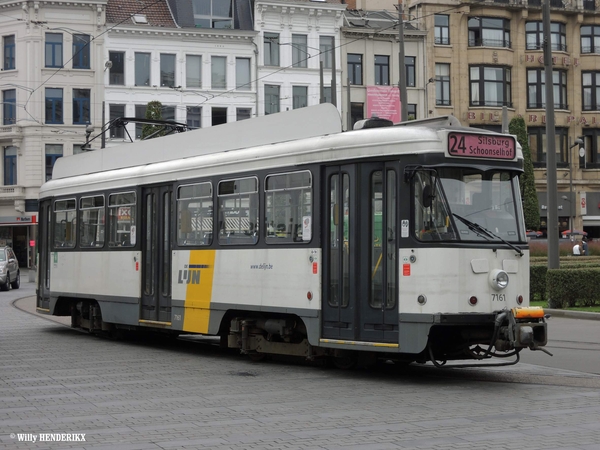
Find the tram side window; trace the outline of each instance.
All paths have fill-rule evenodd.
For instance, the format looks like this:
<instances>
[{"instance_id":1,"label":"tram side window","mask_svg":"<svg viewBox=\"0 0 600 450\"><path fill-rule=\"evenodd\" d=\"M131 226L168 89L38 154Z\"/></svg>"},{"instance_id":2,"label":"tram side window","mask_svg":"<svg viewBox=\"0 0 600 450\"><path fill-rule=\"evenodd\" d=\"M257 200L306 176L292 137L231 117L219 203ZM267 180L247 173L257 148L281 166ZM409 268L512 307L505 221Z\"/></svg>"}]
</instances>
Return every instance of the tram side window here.
<instances>
[{"instance_id":1,"label":"tram side window","mask_svg":"<svg viewBox=\"0 0 600 450\"><path fill-rule=\"evenodd\" d=\"M265 184L265 207L266 239L267 243L307 242L311 240L312 234L312 177L309 171L298 172L266 176Z\"/></svg>"},{"instance_id":2,"label":"tram side window","mask_svg":"<svg viewBox=\"0 0 600 450\"><path fill-rule=\"evenodd\" d=\"M255 176L246 178L220 181L218 187L218 242L222 245L236 245L240 244L247 245L255 244L258 239L258 211L259 207L258 190L258 180Z\"/></svg>"},{"instance_id":3,"label":"tram side window","mask_svg":"<svg viewBox=\"0 0 600 450\"><path fill-rule=\"evenodd\" d=\"M203 183L179 186L177 196L177 208L178 220L177 224L178 236L178 245L185 246L208 245L212 244L213 217L213 197L212 184L209 182Z\"/></svg>"},{"instance_id":4,"label":"tram side window","mask_svg":"<svg viewBox=\"0 0 600 450\"><path fill-rule=\"evenodd\" d=\"M79 212L80 236L80 247L85 248L103 247L105 238L105 208L104 196L100 195L99 196L83 197L80 199Z\"/></svg>"},{"instance_id":5,"label":"tram side window","mask_svg":"<svg viewBox=\"0 0 600 450\"><path fill-rule=\"evenodd\" d=\"M76 200L74 199L57 200L54 204L54 248L74 248L76 241Z\"/></svg>"},{"instance_id":6,"label":"tram side window","mask_svg":"<svg viewBox=\"0 0 600 450\"><path fill-rule=\"evenodd\" d=\"M136 245L136 192L125 192L123 193L109 195L108 211L109 215L109 247L131 247Z\"/></svg>"}]
</instances>

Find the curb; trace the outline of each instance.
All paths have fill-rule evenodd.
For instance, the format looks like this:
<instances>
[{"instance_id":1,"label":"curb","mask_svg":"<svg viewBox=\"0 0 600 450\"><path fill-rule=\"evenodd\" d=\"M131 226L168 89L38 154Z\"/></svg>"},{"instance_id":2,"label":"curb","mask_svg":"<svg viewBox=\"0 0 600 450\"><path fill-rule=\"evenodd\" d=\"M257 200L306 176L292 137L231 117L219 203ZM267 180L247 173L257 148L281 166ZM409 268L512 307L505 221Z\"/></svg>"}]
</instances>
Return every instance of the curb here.
<instances>
[{"instance_id":1,"label":"curb","mask_svg":"<svg viewBox=\"0 0 600 450\"><path fill-rule=\"evenodd\" d=\"M592 320L600 320L600 313L579 311L567 311L559 309L552 309L544 308L544 312L548 314L552 317L552 316L569 318L577 319Z\"/></svg>"}]
</instances>

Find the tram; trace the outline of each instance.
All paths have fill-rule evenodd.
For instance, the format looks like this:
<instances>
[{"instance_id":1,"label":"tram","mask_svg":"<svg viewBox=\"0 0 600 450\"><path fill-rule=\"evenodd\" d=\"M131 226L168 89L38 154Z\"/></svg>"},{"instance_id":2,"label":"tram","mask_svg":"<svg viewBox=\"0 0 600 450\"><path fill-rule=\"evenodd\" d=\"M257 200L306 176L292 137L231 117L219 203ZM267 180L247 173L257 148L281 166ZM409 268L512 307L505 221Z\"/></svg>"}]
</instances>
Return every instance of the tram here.
<instances>
[{"instance_id":1,"label":"tram","mask_svg":"<svg viewBox=\"0 0 600 450\"><path fill-rule=\"evenodd\" d=\"M37 312L71 317L72 326L96 333L151 331L168 335L199 334L221 337L221 345L239 349L254 359L273 354L329 359L341 367L384 360L455 365L514 364L522 349L546 350L547 328L543 309L529 307L529 254L518 179L524 159L514 136L464 127L452 116L397 124L367 119L352 131L342 132L339 113L331 104L321 105L61 158L55 163L53 178L41 187L39 209Z\"/></svg>"}]
</instances>

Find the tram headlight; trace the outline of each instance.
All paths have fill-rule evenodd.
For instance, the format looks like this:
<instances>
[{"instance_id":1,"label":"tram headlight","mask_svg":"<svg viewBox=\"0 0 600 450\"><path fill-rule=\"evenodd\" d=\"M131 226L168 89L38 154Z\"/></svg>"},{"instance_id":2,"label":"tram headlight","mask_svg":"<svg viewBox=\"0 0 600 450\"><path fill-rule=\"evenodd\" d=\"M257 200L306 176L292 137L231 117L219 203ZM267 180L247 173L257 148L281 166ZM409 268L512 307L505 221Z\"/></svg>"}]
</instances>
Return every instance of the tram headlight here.
<instances>
[{"instance_id":1,"label":"tram headlight","mask_svg":"<svg viewBox=\"0 0 600 450\"><path fill-rule=\"evenodd\" d=\"M508 286L509 280L508 274L505 271L496 269L491 272L490 277L490 283L493 289L500 290L504 289Z\"/></svg>"}]
</instances>

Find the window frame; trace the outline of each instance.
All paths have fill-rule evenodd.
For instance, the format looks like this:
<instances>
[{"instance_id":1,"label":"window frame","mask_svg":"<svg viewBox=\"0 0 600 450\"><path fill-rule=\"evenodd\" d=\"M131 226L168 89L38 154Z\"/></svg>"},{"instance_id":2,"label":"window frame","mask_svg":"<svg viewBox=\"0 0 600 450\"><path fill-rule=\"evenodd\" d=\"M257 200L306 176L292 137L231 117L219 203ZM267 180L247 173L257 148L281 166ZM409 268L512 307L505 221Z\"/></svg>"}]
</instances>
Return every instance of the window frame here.
<instances>
[{"instance_id":1,"label":"window frame","mask_svg":"<svg viewBox=\"0 0 600 450\"><path fill-rule=\"evenodd\" d=\"M176 79L176 55L169 53L160 53L160 87L167 87L171 88L175 87Z\"/></svg>"},{"instance_id":2,"label":"window frame","mask_svg":"<svg viewBox=\"0 0 600 450\"><path fill-rule=\"evenodd\" d=\"M72 92L73 98L73 125L87 125L91 123L91 90L87 89L73 88ZM80 95L86 93L88 95Z\"/></svg>"},{"instance_id":3,"label":"window frame","mask_svg":"<svg viewBox=\"0 0 600 450\"><path fill-rule=\"evenodd\" d=\"M45 35L45 50L44 55L46 68L63 68L63 33L51 33L47 32ZM57 40L49 40L50 37Z\"/></svg>"},{"instance_id":4,"label":"window frame","mask_svg":"<svg viewBox=\"0 0 600 450\"><path fill-rule=\"evenodd\" d=\"M73 39L72 52L73 50L72 65L73 69L90 69L90 47L91 39L90 35L84 34L73 34Z\"/></svg>"},{"instance_id":5,"label":"window frame","mask_svg":"<svg viewBox=\"0 0 600 450\"><path fill-rule=\"evenodd\" d=\"M147 52L134 52L134 86L144 86L146 87L151 85L151 53Z\"/></svg>"},{"instance_id":6,"label":"window frame","mask_svg":"<svg viewBox=\"0 0 600 450\"><path fill-rule=\"evenodd\" d=\"M45 87L45 124L64 124L64 92L62 88L57 88ZM48 95L53 93L57 95L60 91L60 96L56 95Z\"/></svg>"},{"instance_id":7,"label":"window frame","mask_svg":"<svg viewBox=\"0 0 600 450\"><path fill-rule=\"evenodd\" d=\"M485 17L478 16L476 17L468 17L468 47L486 47L507 48L511 48L510 29L510 19L499 17ZM500 41L492 39L487 39L483 36L488 32L497 32L500 30L502 33L502 38ZM493 27L490 24L496 22L501 22L501 26ZM489 21L486 26L485 21Z\"/></svg>"},{"instance_id":8,"label":"window frame","mask_svg":"<svg viewBox=\"0 0 600 450\"><path fill-rule=\"evenodd\" d=\"M292 86L292 108L297 109L302 108L308 106L308 86L300 86L294 85L296 86Z\"/></svg>"},{"instance_id":9,"label":"window frame","mask_svg":"<svg viewBox=\"0 0 600 450\"><path fill-rule=\"evenodd\" d=\"M390 55L374 55L374 77L375 85L380 86L390 86Z\"/></svg>"},{"instance_id":10,"label":"window frame","mask_svg":"<svg viewBox=\"0 0 600 450\"><path fill-rule=\"evenodd\" d=\"M109 85L125 85L125 52L119 51L109 51L109 60L111 64L109 71Z\"/></svg>"},{"instance_id":11,"label":"window frame","mask_svg":"<svg viewBox=\"0 0 600 450\"><path fill-rule=\"evenodd\" d=\"M581 25L580 30L580 38L581 54L589 54L600 53L600 25L593 24L585 25ZM584 39L589 39L589 50L584 44ZM589 28L591 32L584 34L584 33L584 28Z\"/></svg>"},{"instance_id":12,"label":"window frame","mask_svg":"<svg viewBox=\"0 0 600 450\"><path fill-rule=\"evenodd\" d=\"M434 14L434 44L439 45L450 45L450 40L449 29L450 31L449 22L449 15L443 14ZM441 18L446 18L446 24L438 23L438 19L443 19Z\"/></svg>"},{"instance_id":13,"label":"window frame","mask_svg":"<svg viewBox=\"0 0 600 450\"><path fill-rule=\"evenodd\" d=\"M202 88L202 55L186 54L186 88Z\"/></svg>"},{"instance_id":14,"label":"window frame","mask_svg":"<svg viewBox=\"0 0 600 450\"><path fill-rule=\"evenodd\" d=\"M532 68L526 70L527 100L527 109L545 109L545 68ZM567 87L568 75L566 70L552 70L553 78L554 109L568 109L567 94ZM532 73L536 73L536 79L534 82L530 81ZM562 81L556 84L555 77L557 73ZM533 94L535 97L535 103L531 103Z\"/></svg>"},{"instance_id":15,"label":"window frame","mask_svg":"<svg viewBox=\"0 0 600 450\"><path fill-rule=\"evenodd\" d=\"M319 57L319 61L323 63L323 69L331 69L333 66L332 61L335 56L335 36L319 36L319 50L320 52Z\"/></svg>"},{"instance_id":16,"label":"window frame","mask_svg":"<svg viewBox=\"0 0 600 450\"><path fill-rule=\"evenodd\" d=\"M3 182L4 186L14 186L18 184L18 154L16 146L3 146Z\"/></svg>"},{"instance_id":17,"label":"window frame","mask_svg":"<svg viewBox=\"0 0 600 450\"><path fill-rule=\"evenodd\" d=\"M435 63L435 98L436 106L451 106L451 71L450 64L446 63ZM447 75L439 73L442 68L447 68Z\"/></svg>"},{"instance_id":18,"label":"window frame","mask_svg":"<svg viewBox=\"0 0 600 450\"><path fill-rule=\"evenodd\" d=\"M264 97L265 115L274 114L280 112L281 108L281 86L277 85L272 85L264 84ZM276 89L276 94L275 92L269 93L267 90L269 89L275 91ZM278 100L275 102L272 100ZM272 106L276 104L276 107ZM266 101L270 99L271 101ZM268 108L268 104L270 107Z\"/></svg>"},{"instance_id":19,"label":"window frame","mask_svg":"<svg viewBox=\"0 0 600 450\"><path fill-rule=\"evenodd\" d=\"M3 70L12 70L16 69L16 38L14 34L10 35L3 36Z\"/></svg>"},{"instance_id":20,"label":"window frame","mask_svg":"<svg viewBox=\"0 0 600 450\"><path fill-rule=\"evenodd\" d=\"M308 36L304 34L292 34L292 40L291 44L292 50L292 67L297 68L307 68L308 64Z\"/></svg>"},{"instance_id":21,"label":"window frame","mask_svg":"<svg viewBox=\"0 0 600 450\"><path fill-rule=\"evenodd\" d=\"M251 72L251 58L240 57L236 57L236 90L246 91L250 91L252 87Z\"/></svg>"},{"instance_id":22,"label":"window frame","mask_svg":"<svg viewBox=\"0 0 600 450\"><path fill-rule=\"evenodd\" d=\"M363 85L363 54L353 53L347 53L347 62L349 79L351 85ZM356 56L359 61L350 60Z\"/></svg>"},{"instance_id":23,"label":"window frame","mask_svg":"<svg viewBox=\"0 0 600 450\"><path fill-rule=\"evenodd\" d=\"M263 62L265 66L280 67L280 37L279 33L264 32L263 37L264 60Z\"/></svg>"},{"instance_id":24,"label":"window frame","mask_svg":"<svg viewBox=\"0 0 600 450\"><path fill-rule=\"evenodd\" d=\"M405 56L406 87L416 87L416 56Z\"/></svg>"},{"instance_id":25,"label":"window frame","mask_svg":"<svg viewBox=\"0 0 600 450\"><path fill-rule=\"evenodd\" d=\"M502 106L512 107L512 102L511 67L505 66L481 65L471 65L469 68L469 79L470 93L469 106L503 107ZM493 102L491 99L487 99L487 88L501 86L502 100ZM485 76L489 69L498 70L502 70L502 80L492 79L486 79ZM478 78L474 80L473 75L474 71L478 71ZM480 100L474 101L475 92ZM497 93L499 91L491 89ZM477 91L474 90L477 86Z\"/></svg>"},{"instance_id":26,"label":"window frame","mask_svg":"<svg viewBox=\"0 0 600 450\"><path fill-rule=\"evenodd\" d=\"M64 156L64 149L63 144L50 144L46 143L44 148L45 160L45 166L44 177L46 182L52 179L53 169L54 165L59 158ZM60 152L56 151L60 148Z\"/></svg>"},{"instance_id":27,"label":"window frame","mask_svg":"<svg viewBox=\"0 0 600 450\"><path fill-rule=\"evenodd\" d=\"M8 89L2 91L3 112L3 116L2 120L3 125L12 125L16 124L17 118L16 101L16 97L17 93L16 89Z\"/></svg>"},{"instance_id":28,"label":"window frame","mask_svg":"<svg viewBox=\"0 0 600 450\"><path fill-rule=\"evenodd\" d=\"M581 71L582 81L582 111L600 111L600 70L592 71L586 71ZM587 94L589 98L589 105L586 105L586 91L590 91ZM585 76L589 76L590 82L586 84Z\"/></svg>"},{"instance_id":29,"label":"window frame","mask_svg":"<svg viewBox=\"0 0 600 450\"><path fill-rule=\"evenodd\" d=\"M544 40L543 31L543 21L528 21L525 25L525 50L543 50L543 44ZM566 38L566 24L559 22L551 22L551 50L565 52L567 51ZM558 26L558 30L554 29Z\"/></svg>"},{"instance_id":30,"label":"window frame","mask_svg":"<svg viewBox=\"0 0 600 450\"><path fill-rule=\"evenodd\" d=\"M227 90L227 57L219 55L211 55L211 89L216 90Z\"/></svg>"}]
</instances>

